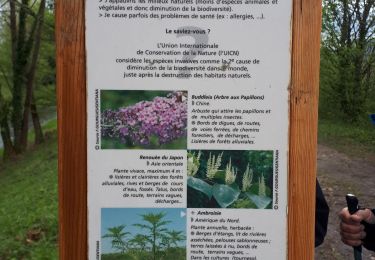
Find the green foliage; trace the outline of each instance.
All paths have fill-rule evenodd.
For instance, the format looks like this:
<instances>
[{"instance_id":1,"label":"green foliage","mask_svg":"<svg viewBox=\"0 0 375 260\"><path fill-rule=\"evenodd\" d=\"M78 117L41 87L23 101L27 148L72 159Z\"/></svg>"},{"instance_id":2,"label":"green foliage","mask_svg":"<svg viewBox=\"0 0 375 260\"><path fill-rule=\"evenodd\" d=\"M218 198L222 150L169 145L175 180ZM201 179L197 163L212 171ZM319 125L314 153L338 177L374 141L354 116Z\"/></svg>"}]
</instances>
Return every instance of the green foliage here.
<instances>
[{"instance_id":1,"label":"green foliage","mask_svg":"<svg viewBox=\"0 0 375 260\"><path fill-rule=\"evenodd\" d=\"M35 96L36 102L40 108L56 106L56 78L55 80L56 72L56 61L55 54L56 50L55 43L55 30L54 26L55 22L55 18L53 10L47 10L44 17L44 22L40 52L39 56L35 82Z\"/></svg>"},{"instance_id":2,"label":"green foliage","mask_svg":"<svg viewBox=\"0 0 375 260\"><path fill-rule=\"evenodd\" d=\"M126 254L116 253L112 253L108 254L102 254L101 257L102 260L119 260L130 259L128 260L132 259L136 259L137 258L132 258L132 256L128 254L124 255Z\"/></svg>"},{"instance_id":3,"label":"green foliage","mask_svg":"<svg viewBox=\"0 0 375 260\"><path fill-rule=\"evenodd\" d=\"M0 25L0 121L4 118L8 118L8 114L10 113L10 107L12 99L11 84L11 61L10 63L11 57L10 48L6 47L9 45L10 41L9 31L4 28L5 27Z\"/></svg>"},{"instance_id":4,"label":"green foliage","mask_svg":"<svg viewBox=\"0 0 375 260\"><path fill-rule=\"evenodd\" d=\"M123 254L118 253L106 254L102 254L101 257L102 260L125 260L123 259L130 260L152 260L153 258L152 254L148 252L140 251L133 251L135 252L130 252ZM158 259L163 260L182 260L186 259L186 249L184 248L169 248L159 253Z\"/></svg>"},{"instance_id":5,"label":"green foliage","mask_svg":"<svg viewBox=\"0 0 375 260\"><path fill-rule=\"evenodd\" d=\"M242 185L242 191L246 191L250 188L252 184L253 174L253 170L251 169L250 168L248 163L245 173L243 174Z\"/></svg>"},{"instance_id":6,"label":"green foliage","mask_svg":"<svg viewBox=\"0 0 375 260\"><path fill-rule=\"evenodd\" d=\"M129 240L130 247L143 251L147 249L147 245L149 241L147 236L140 234L136 234L133 238Z\"/></svg>"},{"instance_id":7,"label":"green foliage","mask_svg":"<svg viewBox=\"0 0 375 260\"><path fill-rule=\"evenodd\" d=\"M373 22L375 18L375 1L363 1L363 4L356 1L332 0L323 0L323 21L322 36L321 59L321 68L320 105L319 112L321 117L327 119L342 119L355 123L364 119L367 115L370 109L374 109L375 91L375 79L374 75L375 67L375 42L373 37L374 29Z\"/></svg>"},{"instance_id":8,"label":"green foliage","mask_svg":"<svg viewBox=\"0 0 375 260\"><path fill-rule=\"evenodd\" d=\"M183 231L172 230L170 231L167 230L166 233L167 234L163 236L163 240L166 241L166 247L169 248L173 245L176 247L178 247L178 242L183 241L186 239L186 238Z\"/></svg>"},{"instance_id":9,"label":"green foliage","mask_svg":"<svg viewBox=\"0 0 375 260\"><path fill-rule=\"evenodd\" d=\"M326 118L343 118L344 115L340 108L340 103L335 90L335 86L339 80L339 73L337 69L337 56L330 52L328 48L321 46L320 67L320 82L319 105L319 116Z\"/></svg>"},{"instance_id":10,"label":"green foliage","mask_svg":"<svg viewBox=\"0 0 375 260\"><path fill-rule=\"evenodd\" d=\"M187 157L188 158L187 165L187 175L189 176L193 176L193 178L198 171L200 164L200 157L201 153L199 150L198 154L188 152Z\"/></svg>"},{"instance_id":11,"label":"green foliage","mask_svg":"<svg viewBox=\"0 0 375 260\"><path fill-rule=\"evenodd\" d=\"M147 240L151 243L152 248L153 258L155 260L156 258L156 254L158 250L160 247L163 236L167 230L165 227L171 221L164 220L164 218L166 214L162 212L158 213L150 213L141 215L142 218L145 223L146 224L134 224L134 226L138 227L147 231L148 235L145 236L147 236Z\"/></svg>"},{"instance_id":12,"label":"green foliage","mask_svg":"<svg viewBox=\"0 0 375 260\"><path fill-rule=\"evenodd\" d=\"M230 185L234 183L236 179L237 174L237 170L236 168L232 166L231 159L230 157L229 163L226 165L225 176L225 183L228 185Z\"/></svg>"},{"instance_id":13,"label":"green foliage","mask_svg":"<svg viewBox=\"0 0 375 260\"><path fill-rule=\"evenodd\" d=\"M265 209L272 201L272 199L263 195L259 195L252 194L247 192L246 194L249 198L257 207L257 208L261 209Z\"/></svg>"},{"instance_id":14,"label":"green foliage","mask_svg":"<svg viewBox=\"0 0 375 260\"><path fill-rule=\"evenodd\" d=\"M375 153L375 128L370 121L368 117L367 120L359 124L354 125L347 122L342 122L338 120L334 120L320 119L319 124L318 133L319 141L326 144L331 145L336 148L349 154L352 154L358 156L365 156L371 153Z\"/></svg>"},{"instance_id":15,"label":"green foliage","mask_svg":"<svg viewBox=\"0 0 375 260\"><path fill-rule=\"evenodd\" d=\"M118 253L102 254L102 259L123 259L146 260L186 259L186 247L179 247L179 242L187 240L183 231L171 230L166 227L171 221L165 219L167 213L161 212L159 213L149 213L140 215L143 222L132 225L147 233L138 233L133 235L128 232L124 232L125 225L109 228L106 234L102 238L107 239L111 239L112 248L120 252ZM126 240L125 240L128 236L133 236Z\"/></svg>"},{"instance_id":16,"label":"green foliage","mask_svg":"<svg viewBox=\"0 0 375 260\"><path fill-rule=\"evenodd\" d=\"M258 192L259 196L266 196L266 188L264 176L263 175L259 178L258 182L258 186L259 186Z\"/></svg>"},{"instance_id":17,"label":"green foliage","mask_svg":"<svg viewBox=\"0 0 375 260\"><path fill-rule=\"evenodd\" d=\"M38 107L42 108L42 109L46 107L52 107L56 106L56 95L55 97L56 90L55 85L39 85L35 91L35 96L36 102L38 105Z\"/></svg>"},{"instance_id":18,"label":"green foliage","mask_svg":"<svg viewBox=\"0 0 375 260\"><path fill-rule=\"evenodd\" d=\"M188 176L187 181L188 188L189 187L193 187L194 189L199 191L203 193L210 199L212 195L212 189L211 185L200 179L192 177L193 176Z\"/></svg>"},{"instance_id":19,"label":"green foliage","mask_svg":"<svg viewBox=\"0 0 375 260\"><path fill-rule=\"evenodd\" d=\"M51 135L52 133L56 131L57 127L57 119L51 119L43 124L42 127L43 131L45 132L47 136ZM28 136L29 136L28 140L33 140L35 136L35 133L34 129L31 129L29 132Z\"/></svg>"},{"instance_id":20,"label":"green foliage","mask_svg":"<svg viewBox=\"0 0 375 260\"><path fill-rule=\"evenodd\" d=\"M26 148L27 127L22 127L30 124L23 124L24 114L29 116L30 103L37 107L37 111L46 107L55 106L55 51L54 28L54 13L52 9L47 9L41 8L45 2L43 1L26 2L15 4L16 1L6 1L2 6L2 11L0 17L0 115L2 132L3 138L7 140L6 153L8 156L12 156L16 153L22 153ZM14 139L9 139L8 128L13 128ZM42 140L41 135L39 134L37 140ZM50 6L49 0L46 6Z\"/></svg>"},{"instance_id":21,"label":"green foliage","mask_svg":"<svg viewBox=\"0 0 375 260\"><path fill-rule=\"evenodd\" d=\"M127 243L126 238L129 234L130 236L130 232L125 232L124 229L127 226L123 225L122 225L106 229L108 233L102 236L102 238L107 238L111 239L111 244L112 248L123 253L127 250L128 246L128 241Z\"/></svg>"},{"instance_id":22,"label":"green foliage","mask_svg":"<svg viewBox=\"0 0 375 260\"><path fill-rule=\"evenodd\" d=\"M57 149L56 134L53 134L48 141L32 151L27 152L17 160L4 163L0 165L0 185L1 189L0 204L0 259L16 259L47 260L58 259L57 244L58 229L57 220Z\"/></svg>"},{"instance_id":23,"label":"green foliage","mask_svg":"<svg viewBox=\"0 0 375 260\"><path fill-rule=\"evenodd\" d=\"M239 195L240 195L240 191L237 185L235 184L229 185L219 184L215 183L213 186L213 196L216 200L220 206L220 207L225 208L227 207L237 200Z\"/></svg>"},{"instance_id":24,"label":"green foliage","mask_svg":"<svg viewBox=\"0 0 375 260\"><path fill-rule=\"evenodd\" d=\"M57 119L53 119L44 123L42 126L43 131L47 134L45 135L50 137L56 135L57 123ZM28 136L29 134L29 140L33 139L35 135L33 128L31 131L30 129ZM3 148L0 148L0 155L1 157L4 151Z\"/></svg>"},{"instance_id":25,"label":"green foliage","mask_svg":"<svg viewBox=\"0 0 375 260\"><path fill-rule=\"evenodd\" d=\"M0 81L0 120L2 120L7 117L9 111L12 98L12 94L8 85L6 84L2 85Z\"/></svg>"},{"instance_id":26,"label":"green foliage","mask_svg":"<svg viewBox=\"0 0 375 260\"><path fill-rule=\"evenodd\" d=\"M188 207L197 208L201 207L206 208L214 208L219 207L223 208L244 206L252 208L265 208L270 206L272 199L272 190L266 186L273 187L273 151L227 151L223 152L205 151L199 151L200 157L199 163L195 155L197 152L188 151L188 160L195 165L198 169L194 175L190 175L187 180L188 192ZM253 185L252 181L254 176L258 179L258 183ZM224 170L220 169L222 162L226 165ZM248 196L248 193L256 195L257 197ZM256 202L252 201L253 198Z\"/></svg>"},{"instance_id":27,"label":"green foliage","mask_svg":"<svg viewBox=\"0 0 375 260\"><path fill-rule=\"evenodd\" d=\"M218 170L221 165L221 161L223 153L219 154L215 157L215 155L212 155L211 157L211 153L209 153L209 157L207 161L206 168L206 177L209 179L213 179L215 176Z\"/></svg>"}]
</instances>

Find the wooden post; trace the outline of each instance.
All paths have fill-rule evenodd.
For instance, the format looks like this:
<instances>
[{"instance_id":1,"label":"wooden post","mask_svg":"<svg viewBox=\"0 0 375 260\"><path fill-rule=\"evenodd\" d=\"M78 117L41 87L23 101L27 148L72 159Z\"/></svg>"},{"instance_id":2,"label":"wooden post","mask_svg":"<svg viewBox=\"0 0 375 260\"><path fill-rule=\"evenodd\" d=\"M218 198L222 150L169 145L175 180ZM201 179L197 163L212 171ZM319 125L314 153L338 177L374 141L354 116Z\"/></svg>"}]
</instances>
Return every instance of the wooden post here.
<instances>
[{"instance_id":1,"label":"wooden post","mask_svg":"<svg viewBox=\"0 0 375 260\"><path fill-rule=\"evenodd\" d=\"M288 259L292 260L305 259L314 259L315 193L317 150L318 93L319 85L320 43L321 19L321 1L317 0L294 0L293 10L292 59L292 68L290 92L290 120L289 185L288 189L289 193L288 202Z\"/></svg>"},{"instance_id":2,"label":"wooden post","mask_svg":"<svg viewBox=\"0 0 375 260\"><path fill-rule=\"evenodd\" d=\"M86 131L86 88L85 43L84 1L76 0L67 1L56 0L56 22L57 90L58 112L58 124L59 194L59 248L61 260L87 259L87 202Z\"/></svg>"},{"instance_id":3,"label":"wooden post","mask_svg":"<svg viewBox=\"0 0 375 260\"><path fill-rule=\"evenodd\" d=\"M64 1L56 0L57 87L58 113L59 159L59 247L61 260L87 259L87 197L86 114L86 88L84 2L77 0ZM319 74L319 59L321 16L321 1L309 0L294 0L293 7L292 66L290 93L290 142L289 177L288 260L310 259L314 259L315 182L316 171L317 115Z\"/></svg>"}]
</instances>

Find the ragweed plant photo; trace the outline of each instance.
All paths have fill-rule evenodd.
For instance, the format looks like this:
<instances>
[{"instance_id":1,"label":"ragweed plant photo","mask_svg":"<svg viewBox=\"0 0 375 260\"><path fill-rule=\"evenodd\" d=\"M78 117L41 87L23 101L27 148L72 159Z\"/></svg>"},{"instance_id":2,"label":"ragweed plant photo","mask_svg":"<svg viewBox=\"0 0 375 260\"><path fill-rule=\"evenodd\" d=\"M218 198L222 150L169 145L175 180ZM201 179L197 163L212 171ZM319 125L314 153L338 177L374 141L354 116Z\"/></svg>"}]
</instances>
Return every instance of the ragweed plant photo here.
<instances>
[{"instance_id":1,"label":"ragweed plant photo","mask_svg":"<svg viewBox=\"0 0 375 260\"><path fill-rule=\"evenodd\" d=\"M102 208L102 214L101 259L106 260L124 259L155 260L182 260L186 259L186 219L185 214L185 209L175 208L163 209L155 208L151 209L135 208Z\"/></svg>"}]
</instances>

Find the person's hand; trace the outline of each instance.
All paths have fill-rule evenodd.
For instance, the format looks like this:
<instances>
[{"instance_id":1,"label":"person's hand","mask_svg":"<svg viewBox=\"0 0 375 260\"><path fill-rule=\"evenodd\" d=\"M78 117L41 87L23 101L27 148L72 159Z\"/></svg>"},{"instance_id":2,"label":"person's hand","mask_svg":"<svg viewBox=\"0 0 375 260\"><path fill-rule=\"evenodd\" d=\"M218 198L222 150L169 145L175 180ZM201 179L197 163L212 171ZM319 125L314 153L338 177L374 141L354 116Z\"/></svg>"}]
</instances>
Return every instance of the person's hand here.
<instances>
[{"instance_id":1,"label":"person's hand","mask_svg":"<svg viewBox=\"0 0 375 260\"><path fill-rule=\"evenodd\" d=\"M367 209L357 211L354 215L350 215L348 208L343 208L339 214L341 220L340 225L340 232L342 241L346 244L352 246L358 246L362 244L361 240L365 238L366 234L364 231L364 226L359 222L364 221L370 224L375 224L375 217L371 210Z\"/></svg>"}]
</instances>

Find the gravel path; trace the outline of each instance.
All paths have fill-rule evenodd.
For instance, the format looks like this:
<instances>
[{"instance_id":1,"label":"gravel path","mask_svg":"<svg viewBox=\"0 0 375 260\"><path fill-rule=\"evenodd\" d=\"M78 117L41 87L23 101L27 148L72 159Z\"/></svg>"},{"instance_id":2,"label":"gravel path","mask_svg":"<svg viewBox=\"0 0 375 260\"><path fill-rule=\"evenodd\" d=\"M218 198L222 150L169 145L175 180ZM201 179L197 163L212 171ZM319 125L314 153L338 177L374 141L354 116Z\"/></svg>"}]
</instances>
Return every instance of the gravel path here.
<instances>
[{"instance_id":1,"label":"gravel path","mask_svg":"<svg viewBox=\"0 0 375 260\"><path fill-rule=\"evenodd\" d=\"M375 208L375 156L369 155L367 159L350 157L333 149L323 145L319 145L318 150L318 177L330 208L330 213L328 231L325 241L321 246L316 249L315 254L315 260L350 260L354 259L353 255L353 251L351 247L347 246L341 242L338 226L339 224L338 213L342 208L346 206L345 197L347 193L354 193L358 198L361 206ZM375 252L373 252L363 249L363 260L375 260Z\"/></svg>"}]
</instances>

